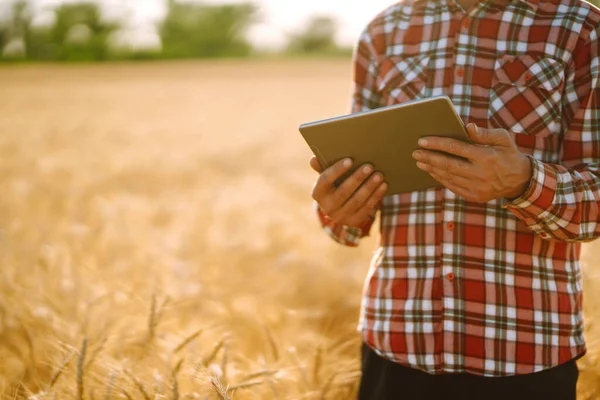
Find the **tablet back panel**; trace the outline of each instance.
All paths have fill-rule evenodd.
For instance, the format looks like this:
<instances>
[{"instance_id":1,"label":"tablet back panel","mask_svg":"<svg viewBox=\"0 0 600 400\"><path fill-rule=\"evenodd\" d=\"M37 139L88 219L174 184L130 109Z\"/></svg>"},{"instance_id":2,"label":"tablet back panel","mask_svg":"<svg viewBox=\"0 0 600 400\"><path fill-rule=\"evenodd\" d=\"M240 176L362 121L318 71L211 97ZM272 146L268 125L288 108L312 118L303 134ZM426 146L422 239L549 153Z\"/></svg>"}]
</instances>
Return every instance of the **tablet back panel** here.
<instances>
[{"instance_id":1,"label":"tablet back panel","mask_svg":"<svg viewBox=\"0 0 600 400\"><path fill-rule=\"evenodd\" d=\"M427 173L417 168L411 153L419 147L417 143L419 138L427 136L440 136L451 137L462 141L469 142L463 122L456 113L450 100L446 95L428 99L381 108L375 110L301 125L299 129L304 138L323 167L327 167L344 158L350 157L353 161L353 169L341 179L344 179L364 163L371 163L377 171L384 173L385 179L389 186L387 195L415 191L442 186Z\"/></svg>"}]
</instances>

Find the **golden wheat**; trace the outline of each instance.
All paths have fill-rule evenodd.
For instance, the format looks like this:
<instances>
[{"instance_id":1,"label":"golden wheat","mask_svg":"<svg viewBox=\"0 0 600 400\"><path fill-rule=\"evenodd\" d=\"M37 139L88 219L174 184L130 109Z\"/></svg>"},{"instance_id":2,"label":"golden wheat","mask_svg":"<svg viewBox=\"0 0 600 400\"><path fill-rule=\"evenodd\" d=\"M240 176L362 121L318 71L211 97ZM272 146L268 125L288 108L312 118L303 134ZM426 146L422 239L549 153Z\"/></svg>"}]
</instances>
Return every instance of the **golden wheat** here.
<instances>
[{"instance_id":1,"label":"golden wheat","mask_svg":"<svg viewBox=\"0 0 600 400\"><path fill-rule=\"evenodd\" d=\"M0 184L4 191L0 199L0 392L1 398L62 399L350 399L358 389L360 340L355 331L362 284L375 241L371 237L358 249L345 249L326 238L316 222L309 194L314 176L307 165L310 152L296 130L298 123L347 112L350 95L350 63L346 61L169 63L89 66L10 66L0 70ZM580 400L600 398L600 318L598 245L584 246L585 305L589 353L581 362Z\"/></svg>"}]
</instances>

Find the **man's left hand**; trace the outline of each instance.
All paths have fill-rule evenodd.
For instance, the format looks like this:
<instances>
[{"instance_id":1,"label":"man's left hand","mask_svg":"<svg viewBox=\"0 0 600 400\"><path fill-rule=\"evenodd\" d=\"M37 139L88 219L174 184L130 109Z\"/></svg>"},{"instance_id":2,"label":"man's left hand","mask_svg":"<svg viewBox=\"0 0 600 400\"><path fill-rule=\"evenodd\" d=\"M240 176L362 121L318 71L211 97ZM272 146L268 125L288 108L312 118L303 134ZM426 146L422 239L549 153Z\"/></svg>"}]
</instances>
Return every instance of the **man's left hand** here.
<instances>
[{"instance_id":1,"label":"man's left hand","mask_svg":"<svg viewBox=\"0 0 600 400\"><path fill-rule=\"evenodd\" d=\"M467 126L468 135L474 143L470 144L449 138L437 137L428 137L420 140L419 144L423 149L416 150L413 154L419 168L429 173L432 177L454 193L470 201L485 203L494 199L503 198L513 199L522 195L529 185L532 173L532 167L529 158L524 154L520 152L509 132L503 129L495 129L491 130L478 127L472 123Z\"/></svg>"}]
</instances>

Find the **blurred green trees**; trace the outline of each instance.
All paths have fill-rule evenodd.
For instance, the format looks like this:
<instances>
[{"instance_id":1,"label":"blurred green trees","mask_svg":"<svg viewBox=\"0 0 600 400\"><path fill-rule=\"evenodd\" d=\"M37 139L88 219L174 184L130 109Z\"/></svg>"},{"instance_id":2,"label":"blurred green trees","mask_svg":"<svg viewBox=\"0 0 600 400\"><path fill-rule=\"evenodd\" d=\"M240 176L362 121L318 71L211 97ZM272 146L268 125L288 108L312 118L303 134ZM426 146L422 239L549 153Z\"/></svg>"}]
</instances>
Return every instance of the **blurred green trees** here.
<instances>
[{"instance_id":1,"label":"blurred green trees","mask_svg":"<svg viewBox=\"0 0 600 400\"><path fill-rule=\"evenodd\" d=\"M163 20L156 26L161 46L153 50L139 50L115 47L113 39L125 26L124 22L107 21L102 14L99 0L83 0L79 2L61 4L50 12L53 18L45 25L35 24L30 5L38 0L0 0L0 60L65 61L101 61L111 59L128 59L161 58L170 59L191 58L244 57L254 54L252 46L247 39L246 32L257 20L258 9L253 3L219 4L196 1L167 0L167 12ZM286 52L294 54L340 54L335 42L336 22L330 17L314 17L298 33L290 35ZM343 54L349 54L347 49Z\"/></svg>"},{"instance_id":2,"label":"blurred green trees","mask_svg":"<svg viewBox=\"0 0 600 400\"><path fill-rule=\"evenodd\" d=\"M24 58L32 60L87 61L98 61L107 59L109 51L108 37L119 28L118 24L103 20L99 7L96 3L87 2L63 4L54 9L54 22L49 26L33 26L32 17L28 3L24 0L14 2L7 18L0 25L0 35L4 59Z\"/></svg>"},{"instance_id":3,"label":"blurred green trees","mask_svg":"<svg viewBox=\"0 0 600 400\"><path fill-rule=\"evenodd\" d=\"M98 5L94 3L75 3L61 5L56 10L56 20L49 32L52 43L57 44L57 59L68 61L82 61L104 60L108 57L109 49L109 35L119 29L119 24L102 20Z\"/></svg>"},{"instance_id":4,"label":"blurred green trees","mask_svg":"<svg viewBox=\"0 0 600 400\"><path fill-rule=\"evenodd\" d=\"M336 49L335 35L337 30L337 26L336 22L333 18L326 16L316 16L309 20L305 27L299 32L291 35L289 39L288 50L293 53L311 54L318 53L328 53Z\"/></svg>"},{"instance_id":5,"label":"blurred green trees","mask_svg":"<svg viewBox=\"0 0 600 400\"><path fill-rule=\"evenodd\" d=\"M253 49L245 37L246 31L254 21L257 9L254 5L249 3L220 5L196 3L181 3L174 0L168 0L168 13L158 28L162 42L162 53L165 58L215 57L242 56L248 56Z\"/></svg>"},{"instance_id":6,"label":"blurred green trees","mask_svg":"<svg viewBox=\"0 0 600 400\"><path fill-rule=\"evenodd\" d=\"M4 52L8 57L15 58L21 58L25 57L25 39L29 26L30 17L28 16L27 3L23 0L18 0L13 3L4 5L4 10L5 18L0 24L0 50L4 50ZM0 55L4 54L0 51Z\"/></svg>"},{"instance_id":7,"label":"blurred green trees","mask_svg":"<svg viewBox=\"0 0 600 400\"><path fill-rule=\"evenodd\" d=\"M108 22L102 19L100 9L96 3L81 3L63 4L55 9L55 22L48 28L29 28L26 40L27 54L29 59L46 59L66 61L99 61L108 59L109 49L109 36L119 28L119 24L112 22Z\"/></svg>"}]
</instances>

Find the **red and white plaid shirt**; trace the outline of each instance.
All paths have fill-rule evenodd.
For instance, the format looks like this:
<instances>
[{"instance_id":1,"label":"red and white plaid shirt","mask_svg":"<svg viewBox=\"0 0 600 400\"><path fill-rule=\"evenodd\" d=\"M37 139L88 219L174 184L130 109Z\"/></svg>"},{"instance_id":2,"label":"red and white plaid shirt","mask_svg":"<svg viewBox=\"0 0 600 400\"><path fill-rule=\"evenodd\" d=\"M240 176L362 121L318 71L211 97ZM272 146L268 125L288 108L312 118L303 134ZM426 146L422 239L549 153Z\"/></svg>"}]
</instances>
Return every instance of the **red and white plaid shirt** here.
<instances>
[{"instance_id":1,"label":"red and white plaid shirt","mask_svg":"<svg viewBox=\"0 0 600 400\"><path fill-rule=\"evenodd\" d=\"M384 358L431 373L467 373L497 377L541 371L583 355L586 351L583 329L580 243L600 236L600 11L579 0L494 0L478 3L467 13L453 0L406 0L382 12L362 33L355 59L355 87L353 112L439 95L449 95L465 124L472 122L484 128L503 128L515 133L519 149L532 157L533 177L525 195L513 201L499 199L483 204L466 201L443 188L386 196L381 207L380 241L366 281L361 316L363 340ZM353 230L334 224L320 212L321 223L335 240L354 247L360 240Z\"/></svg>"}]
</instances>

